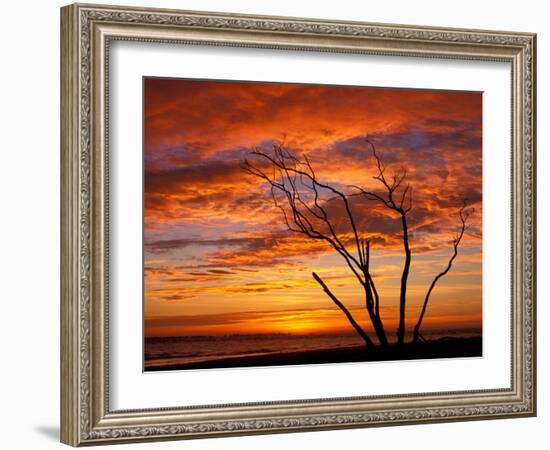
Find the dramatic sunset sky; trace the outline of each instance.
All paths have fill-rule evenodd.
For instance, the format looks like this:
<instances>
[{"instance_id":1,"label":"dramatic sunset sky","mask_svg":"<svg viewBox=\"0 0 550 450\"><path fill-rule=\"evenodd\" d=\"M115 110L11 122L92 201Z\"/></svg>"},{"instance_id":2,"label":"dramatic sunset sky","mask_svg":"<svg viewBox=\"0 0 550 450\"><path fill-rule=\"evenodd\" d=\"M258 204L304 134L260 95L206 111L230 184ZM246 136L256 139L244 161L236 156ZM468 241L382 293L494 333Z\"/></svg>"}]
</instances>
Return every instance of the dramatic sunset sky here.
<instances>
[{"instance_id":1,"label":"dramatic sunset sky","mask_svg":"<svg viewBox=\"0 0 550 450\"><path fill-rule=\"evenodd\" d=\"M460 225L457 213L464 197L475 210L451 272L436 286L423 324L424 328L459 333L469 330L481 332L482 188L482 93L470 92L145 78L144 83L144 278L145 336L206 335L260 333L328 333L351 330L348 321L311 276L312 271L318 273L372 335L364 304L364 293L342 259L329 245L288 231L280 210L273 205L267 184L243 170L243 163L255 146L267 151L284 138L285 146L299 155L307 154L320 180L351 193L350 184L379 188L374 179L377 167L363 136L368 135L387 165L387 174L406 166L413 191L413 208L410 214L412 260L407 309L408 332L417 318L422 300L433 277L445 267L452 252L451 242ZM403 260L400 222L395 214L358 197L351 202L361 235L372 238L371 269L381 297L381 313L389 338L394 341L398 315L399 286ZM330 207L330 214L342 236L351 233L341 206Z\"/></svg>"}]
</instances>

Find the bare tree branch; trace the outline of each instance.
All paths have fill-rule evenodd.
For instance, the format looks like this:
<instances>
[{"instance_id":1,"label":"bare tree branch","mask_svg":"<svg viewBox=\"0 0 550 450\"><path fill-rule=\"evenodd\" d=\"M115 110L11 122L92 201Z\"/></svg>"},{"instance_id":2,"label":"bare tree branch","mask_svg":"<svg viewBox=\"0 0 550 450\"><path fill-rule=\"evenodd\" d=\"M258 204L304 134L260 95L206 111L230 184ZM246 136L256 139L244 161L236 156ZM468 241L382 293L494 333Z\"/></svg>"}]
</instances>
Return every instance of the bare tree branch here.
<instances>
[{"instance_id":1,"label":"bare tree branch","mask_svg":"<svg viewBox=\"0 0 550 450\"><path fill-rule=\"evenodd\" d=\"M337 234L328 217L328 213L320 204L318 199L320 187L333 193L343 201L357 242L358 236L354 221L347 198L344 194L333 187L318 181L313 170L310 165L306 164L310 173L301 168L300 160L279 145L274 145L274 156L272 156L255 148L252 154L267 160L274 166L282 180L278 182L266 175L264 171L245 160L244 169L250 173L263 179L269 183L273 189L278 190L286 196L292 215L294 224L297 228L292 227L286 220L289 230L304 234L314 239L321 239L327 241L344 259L360 283L364 286L368 281L361 276L361 263L346 247ZM314 191L315 197L315 205L321 214L314 214L309 207L305 208L312 215L323 222L330 232L330 236L323 233L314 227L312 223L300 209L305 204L301 198L295 178L296 174L302 176L311 182L311 186L303 184L301 185ZM358 248L359 259L361 259L360 252Z\"/></svg>"},{"instance_id":2,"label":"bare tree branch","mask_svg":"<svg viewBox=\"0 0 550 450\"><path fill-rule=\"evenodd\" d=\"M467 210L467 203L465 199L462 206L459 211L459 215L461 226L459 231L452 242L453 252L444 270L437 274L430 285L425 297L421 311L417 322L413 330L413 342L417 342L419 339L423 339L420 333L421 326L431 294L438 281L448 273L452 267L454 261L458 254L458 248L467 228L467 219L473 214L474 210L473 208Z\"/></svg>"},{"instance_id":3,"label":"bare tree branch","mask_svg":"<svg viewBox=\"0 0 550 450\"><path fill-rule=\"evenodd\" d=\"M325 292L333 301L344 313L350 323L359 335L363 338L367 345L368 348L374 346L371 340L361 327L355 320L349 311L337 298L330 290L321 278L314 272L312 274L314 278L321 286Z\"/></svg>"}]
</instances>

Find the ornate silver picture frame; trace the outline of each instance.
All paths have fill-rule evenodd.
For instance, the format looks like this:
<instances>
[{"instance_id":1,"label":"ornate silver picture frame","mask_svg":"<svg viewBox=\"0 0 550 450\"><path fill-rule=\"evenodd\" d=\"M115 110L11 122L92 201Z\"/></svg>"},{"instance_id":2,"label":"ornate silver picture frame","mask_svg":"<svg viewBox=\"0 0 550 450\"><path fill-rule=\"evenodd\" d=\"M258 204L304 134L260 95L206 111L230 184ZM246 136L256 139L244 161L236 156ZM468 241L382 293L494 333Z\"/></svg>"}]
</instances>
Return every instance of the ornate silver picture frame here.
<instances>
[{"instance_id":1,"label":"ornate silver picture frame","mask_svg":"<svg viewBox=\"0 0 550 450\"><path fill-rule=\"evenodd\" d=\"M536 35L528 33L440 28L231 14L75 4L61 8L61 441L73 446L285 432L531 416L536 415L536 370L535 307L536 265L535 157L536 137L535 104L536 70ZM415 392L328 398L240 401L228 404L162 406L155 408L114 410L111 403L109 301L109 185L109 135L111 125L109 119L109 70L111 45L117 41L246 48L374 55L417 58L420 64L425 59L504 62L510 65L511 128L510 135L511 148L497 150L503 159L511 156L511 209L510 213L511 267L510 330L509 387L434 392ZM141 307L141 299L136 299L136 307Z\"/></svg>"}]
</instances>

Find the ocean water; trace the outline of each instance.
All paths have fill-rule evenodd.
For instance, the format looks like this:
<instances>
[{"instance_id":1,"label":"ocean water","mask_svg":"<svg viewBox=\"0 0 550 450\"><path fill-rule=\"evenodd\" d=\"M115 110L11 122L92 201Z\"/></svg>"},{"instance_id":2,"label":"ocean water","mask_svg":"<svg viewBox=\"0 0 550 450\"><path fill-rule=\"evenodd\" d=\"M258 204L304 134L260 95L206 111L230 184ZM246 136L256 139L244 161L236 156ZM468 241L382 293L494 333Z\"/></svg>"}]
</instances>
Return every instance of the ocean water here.
<instances>
[{"instance_id":1,"label":"ocean water","mask_svg":"<svg viewBox=\"0 0 550 450\"><path fill-rule=\"evenodd\" d=\"M273 353L288 353L301 351L327 349L358 346L362 345L362 339L351 334L323 335L258 334L252 335L193 336L158 338L146 338L145 343L145 368L167 365L219 360L231 357L239 357L263 355Z\"/></svg>"},{"instance_id":2,"label":"ocean water","mask_svg":"<svg viewBox=\"0 0 550 450\"><path fill-rule=\"evenodd\" d=\"M164 366L198 362L222 360L228 358L331 349L357 347L365 344L358 335L351 333L344 334L305 335L275 334L238 335L164 337L156 337L146 338L144 344L144 356L145 368L160 368ZM434 330L423 335L429 339L435 339L446 336L455 336L466 337L482 335L479 329L473 330Z\"/></svg>"}]
</instances>

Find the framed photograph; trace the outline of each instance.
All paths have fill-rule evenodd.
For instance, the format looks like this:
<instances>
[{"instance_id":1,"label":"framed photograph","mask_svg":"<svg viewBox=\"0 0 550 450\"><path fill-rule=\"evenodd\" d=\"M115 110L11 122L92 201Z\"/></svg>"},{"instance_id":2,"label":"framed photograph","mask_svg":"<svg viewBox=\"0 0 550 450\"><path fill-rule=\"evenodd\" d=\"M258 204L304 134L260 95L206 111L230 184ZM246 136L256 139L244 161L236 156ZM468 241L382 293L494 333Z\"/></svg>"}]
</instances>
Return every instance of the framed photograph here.
<instances>
[{"instance_id":1,"label":"framed photograph","mask_svg":"<svg viewBox=\"0 0 550 450\"><path fill-rule=\"evenodd\" d=\"M536 35L529 33L439 28L75 4L61 9L61 136L62 208L61 441L72 446L130 442L530 416L536 415L535 288L535 133Z\"/></svg>"}]
</instances>

